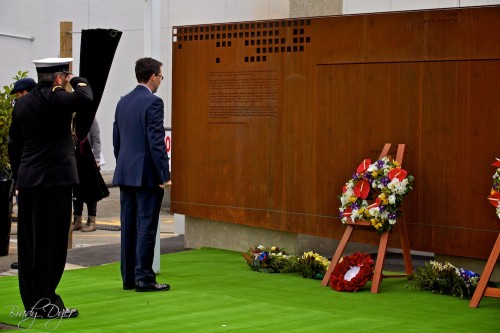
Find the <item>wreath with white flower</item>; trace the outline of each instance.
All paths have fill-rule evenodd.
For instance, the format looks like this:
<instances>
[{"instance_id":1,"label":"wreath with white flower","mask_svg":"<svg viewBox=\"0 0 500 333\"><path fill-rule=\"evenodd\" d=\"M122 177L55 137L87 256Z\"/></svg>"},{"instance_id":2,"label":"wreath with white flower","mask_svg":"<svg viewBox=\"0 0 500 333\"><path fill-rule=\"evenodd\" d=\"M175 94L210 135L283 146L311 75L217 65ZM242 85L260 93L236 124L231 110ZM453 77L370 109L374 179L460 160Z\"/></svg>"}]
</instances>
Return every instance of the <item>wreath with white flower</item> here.
<instances>
[{"instance_id":1,"label":"wreath with white flower","mask_svg":"<svg viewBox=\"0 0 500 333\"><path fill-rule=\"evenodd\" d=\"M380 233L391 230L392 226L396 223L396 218L402 214L399 208L402 205L403 197L413 189L412 184L414 177L408 174L406 170L402 169L397 161L385 157L372 164L370 159L366 159L360 164L350 180L343 187L343 192L340 197L341 207L339 208L341 221L345 224L349 218L354 222L357 220L364 220L369 221L374 228ZM371 203L367 200L373 200L374 198L375 202Z\"/></svg>"},{"instance_id":2,"label":"wreath with white flower","mask_svg":"<svg viewBox=\"0 0 500 333\"><path fill-rule=\"evenodd\" d=\"M496 167L497 167L497 169L493 176L493 183L489 198L488 199L496 209L496 213L499 219L500 217L500 159L496 158L496 160L492 165Z\"/></svg>"},{"instance_id":3,"label":"wreath with white flower","mask_svg":"<svg viewBox=\"0 0 500 333\"><path fill-rule=\"evenodd\" d=\"M332 289L339 291L355 292L362 288L366 283L366 282L372 278L374 269L374 263L369 254L362 254L357 252L350 256L345 256L335 267L330 278L330 285Z\"/></svg>"}]
</instances>

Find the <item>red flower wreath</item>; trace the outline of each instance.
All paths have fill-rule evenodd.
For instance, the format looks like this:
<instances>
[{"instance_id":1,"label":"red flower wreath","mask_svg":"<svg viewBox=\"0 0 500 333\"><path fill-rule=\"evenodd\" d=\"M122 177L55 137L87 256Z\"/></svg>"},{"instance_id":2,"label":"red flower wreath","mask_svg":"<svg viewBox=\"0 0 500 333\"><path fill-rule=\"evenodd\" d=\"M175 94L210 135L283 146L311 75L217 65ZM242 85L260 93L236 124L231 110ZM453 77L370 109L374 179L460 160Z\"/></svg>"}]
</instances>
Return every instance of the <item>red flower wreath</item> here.
<instances>
[{"instance_id":1,"label":"red flower wreath","mask_svg":"<svg viewBox=\"0 0 500 333\"><path fill-rule=\"evenodd\" d=\"M493 185L489 196L488 199L493 206L496 207L496 213L499 219L500 217L500 159L496 158L495 162L492 165L496 167L497 169L494 175L493 176Z\"/></svg>"},{"instance_id":2,"label":"red flower wreath","mask_svg":"<svg viewBox=\"0 0 500 333\"><path fill-rule=\"evenodd\" d=\"M341 291L355 292L362 288L366 283L372 277L374 268L374 263L369 254L362 254L357 252L350 256L345 256L335 267L330 279L330 285L334 290Z\"/></svg>"}]
</instances>

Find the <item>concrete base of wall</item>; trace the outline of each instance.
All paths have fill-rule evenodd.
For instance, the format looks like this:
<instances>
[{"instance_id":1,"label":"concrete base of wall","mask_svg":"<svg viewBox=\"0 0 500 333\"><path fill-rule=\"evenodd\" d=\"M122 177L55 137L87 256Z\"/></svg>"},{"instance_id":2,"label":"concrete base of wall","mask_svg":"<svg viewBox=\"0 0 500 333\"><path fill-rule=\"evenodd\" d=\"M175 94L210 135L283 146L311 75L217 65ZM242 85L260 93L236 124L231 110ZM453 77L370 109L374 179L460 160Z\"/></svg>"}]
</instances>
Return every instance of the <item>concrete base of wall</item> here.
<instances>
[{"instance_id":1,"label":"concrete base of wall","mask_svg":"<svg viewBox=\"0 0 500 333\"><path fill-rule=\"evenodd\" d=\"M293 254L301 254L306 251L313 251L327 257L331 257L336 249L339 241L337 240L321 237L265 229L229 223L196 218L185 215L185 246L188 248L212 247L244 252L251 247L260 245L269 246L278 246ZM372 245L355 243L350 243L346 248L345 253L346 255L357 251L373 253L377 252L377 247Z\"/></svg>"}]
</instances>

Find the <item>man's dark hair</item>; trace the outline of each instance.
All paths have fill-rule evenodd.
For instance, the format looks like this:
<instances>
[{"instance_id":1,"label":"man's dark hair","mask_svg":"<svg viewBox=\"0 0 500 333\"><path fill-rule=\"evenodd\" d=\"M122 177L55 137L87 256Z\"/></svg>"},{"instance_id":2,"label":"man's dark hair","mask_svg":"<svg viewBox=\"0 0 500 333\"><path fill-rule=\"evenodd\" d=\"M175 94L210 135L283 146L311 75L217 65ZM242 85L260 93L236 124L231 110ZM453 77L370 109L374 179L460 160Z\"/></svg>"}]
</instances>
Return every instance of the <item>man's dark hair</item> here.
<instances>
[{"instance_id":1,"label":"man's dark hair","mask_svg":"<svg viewBox=\"0 0 500 333\"><path fill-rule=\"evenodd\" d=\"M136 61L135 70L136 78L139 83L147 83L152 74L159 74L160 68L163 64L159 61L152 58L147 57L145 58L141 58Z\"/></svg>"},{"instance_id":2,"label":"man's dark hair","mask_svg":"<svg viewBox=\"0 0 500 333\"><path fill-rule=\"evenodd\" d=\"M38 73L38 82L44 82L53 83L57 75L65 75L65 73L61 72L57 72L55 73Z\"/></svg>"}]
</instances>

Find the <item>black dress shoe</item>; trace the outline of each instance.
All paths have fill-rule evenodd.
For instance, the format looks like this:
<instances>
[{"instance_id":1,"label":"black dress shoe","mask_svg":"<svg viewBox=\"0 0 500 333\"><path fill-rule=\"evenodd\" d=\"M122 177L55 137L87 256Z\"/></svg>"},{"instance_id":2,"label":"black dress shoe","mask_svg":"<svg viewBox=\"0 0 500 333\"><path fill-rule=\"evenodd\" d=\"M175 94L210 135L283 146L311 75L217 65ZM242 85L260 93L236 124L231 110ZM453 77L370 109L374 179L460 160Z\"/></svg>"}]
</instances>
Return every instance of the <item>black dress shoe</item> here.
<instances>
[{"instance_id":1,"label":"black dress shoe","mask_svg":"<svg viewBox=\"0 0 500 333\"><path fill-rule=\"evenodd\" d=\"M128 285L124 284L123 286L123 290L130 290L135 289L135 284L131 285Z\"/></svg>"},{"instance_id":2,"label":"black dress shoe","mask_svg":"<svg viewBox=\"0 0 500 333\"><path fill-rule=\"evenodd\" d=\"M162 291L166 291L170 289L170 285L166 284L162 284L155 282L150 282L138 281L136 284L135 288L136 292L141 292Z\"/></svg>"},{"instance_id":3,"label":"black dress shoe","mask_svg":"<svg viewBox=\"0 0 500 333\"><path fill-rule=\"evenodd\" d=\"M18 262L16 261L17 262L12 262L10 266L11 269L15 269L17 270L19 266Z\"/></svg>"},{"instance_id":4,"label":"black dress shoe","mask_svg":"<svg viewBox=\"0 0 500 333\"><path fill-rule=\"evenodd\" d=\"M75 308L65 308L60 314L60 318L73 318L78 316L79 315L79 311Z\"/></svg>"}]
</instances>

